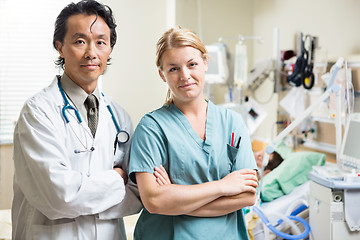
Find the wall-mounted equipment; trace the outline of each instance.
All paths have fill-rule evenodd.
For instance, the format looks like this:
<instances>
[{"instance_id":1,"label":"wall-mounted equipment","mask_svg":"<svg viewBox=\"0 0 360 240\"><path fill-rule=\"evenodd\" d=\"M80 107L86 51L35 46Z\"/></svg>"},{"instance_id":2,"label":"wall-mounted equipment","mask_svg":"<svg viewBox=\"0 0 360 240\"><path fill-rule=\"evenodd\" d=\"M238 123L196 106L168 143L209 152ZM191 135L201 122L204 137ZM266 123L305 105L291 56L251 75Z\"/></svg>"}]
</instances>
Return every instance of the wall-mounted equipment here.
<instances>
[{"instance_id":1,"label":"wall-mounted equipment","mask_svg":"<svg viewBox=\"0 0 360 240\"><path fill-rule=\"evenodd\" d=\"M205 75L205 81L210 84L224 84L227 82L229 75L229 71L227 63L226 52L226 45L221 43L217 43L210 45L206 45L206 48L209 56L208 63L208 69Z\"/></svg>"},{"instance_id":2,"label":"wall-mounted equipment","mask_svg":"<svg viewBox=\"0 0 360 240\"><path fill-rule=\"evenodd\" d=\"M287 77L287 82L292 86L298 87L302 85L306 89L310 89L314 86L315 78L313 73L314 59L314 50L317 46L317 38L310 35L303 36L302 32L300 35L300 52L294 66L294 71L291 75Z\"/></svg>"}]
</instances>

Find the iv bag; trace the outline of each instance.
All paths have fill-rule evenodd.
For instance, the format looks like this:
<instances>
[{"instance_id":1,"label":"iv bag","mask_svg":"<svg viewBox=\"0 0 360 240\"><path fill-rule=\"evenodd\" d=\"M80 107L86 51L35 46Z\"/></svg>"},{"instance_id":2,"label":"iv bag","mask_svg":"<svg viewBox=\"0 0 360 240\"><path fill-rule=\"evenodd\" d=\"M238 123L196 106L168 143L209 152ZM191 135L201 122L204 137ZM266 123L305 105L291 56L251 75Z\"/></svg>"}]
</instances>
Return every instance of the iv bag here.
<instances>
[{"instance_id":1,"label":"iv bag","mask_svg":"<svg viewBox=\"0 0 360 240\"><path fill-rule=\"evenodd\" d=\"M338 84L340 87L340 93L341 103L340 107L341 111L341 115L343 118L354 111L354 89L351 80L351 69L347 69L347 73L344 69L340 69L335 78L334 83ZM330 117L335 117L336 109L336 93L331 93L328 104Z\"/></svg>"},{"instance_id":2,"label":"iv bag","mask_svg":"<svg viewBox=\"0 0 360 240\"><path fill-rule=\"evenodd\" d=\"M236 45L235 53L235 57L234 76L234 84L238 86L240 88L247 83L247 81L248 75L247 77L248 69L247 50L246 45L242 42L238 42Z\"/></svg>"}]
</instances>

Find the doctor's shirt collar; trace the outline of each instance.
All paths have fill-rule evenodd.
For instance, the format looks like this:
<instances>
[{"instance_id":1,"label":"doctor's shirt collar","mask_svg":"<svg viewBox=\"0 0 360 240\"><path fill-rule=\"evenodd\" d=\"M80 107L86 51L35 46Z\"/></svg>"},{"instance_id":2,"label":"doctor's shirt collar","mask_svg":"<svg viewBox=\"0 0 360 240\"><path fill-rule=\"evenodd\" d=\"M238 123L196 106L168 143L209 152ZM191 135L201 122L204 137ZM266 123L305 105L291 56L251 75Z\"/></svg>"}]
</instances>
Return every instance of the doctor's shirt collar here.
<instances>
[{"instance_id":1,"label":"doctor's shirt collar","mask_svg":"<svg viewBox=\"0 0 360 240\"><path fill-rule=\"evenodd\" d=\"M83 89L74 82L64 73L62 76L60 81L63 89L67 96L70 102L77 108L81 115L82 116L87 116L87 112L84 103L88 95ZM92 94L94 94L100 103L100 101L101 95L98 87L98 85ZM87 117L83 117L85 121L87 121Z\"/></svg>"}]
</instances>

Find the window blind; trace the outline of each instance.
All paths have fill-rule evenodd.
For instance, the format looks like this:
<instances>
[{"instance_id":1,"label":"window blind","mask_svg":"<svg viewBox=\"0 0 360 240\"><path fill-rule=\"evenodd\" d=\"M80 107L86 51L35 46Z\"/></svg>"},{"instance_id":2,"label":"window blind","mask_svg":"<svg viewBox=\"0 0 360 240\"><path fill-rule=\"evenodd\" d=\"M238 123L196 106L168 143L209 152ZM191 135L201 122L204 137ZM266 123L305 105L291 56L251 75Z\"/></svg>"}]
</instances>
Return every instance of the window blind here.
<instances>
[{"instance_id":1,"label":"window blind","mask_svg":"<svg viewBox=\"0 0 360 240\"><path fill-rule=\"evenodd\" d=\"M24 102L31 96L51 83L55 75L60 73L54 62L58 56L57 52L52 46L52 40L55 20L61 9L69 3L69 0L0 0L0 144L8 143L12 143L14 127Z\"/></svg>"}]
</instances>

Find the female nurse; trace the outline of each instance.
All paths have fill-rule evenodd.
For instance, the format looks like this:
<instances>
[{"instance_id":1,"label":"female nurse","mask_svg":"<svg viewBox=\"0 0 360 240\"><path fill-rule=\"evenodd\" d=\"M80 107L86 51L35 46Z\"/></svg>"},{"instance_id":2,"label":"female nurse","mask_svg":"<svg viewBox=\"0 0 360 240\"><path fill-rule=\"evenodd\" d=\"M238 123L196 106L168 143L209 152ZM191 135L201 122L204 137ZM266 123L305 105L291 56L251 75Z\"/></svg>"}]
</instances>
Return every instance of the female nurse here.
<instances>
[{"instance_id":1,"label":"female nurse","mask_svg":"<svg viewBox=\"0 0 360 240\"><path fill-rule=\"evenodd\" d=\"M203 93L205 73L208 67L208 55L203 44L194 33L181 27L177 27L166 31L157 43L157 57L156 62L160 76L167 85L169 89L166 103L160 108L145 115L140 122L135 131L132 142L130 162L130 177L137 182L141 199L145 207L137 223L134 235L134 239L177 239L181 240L192 239L248 239L242 208L254 204L257 186L256 165L246 125L238 113L217 106L205 98Z\"/></svg>"}]
</instances>

